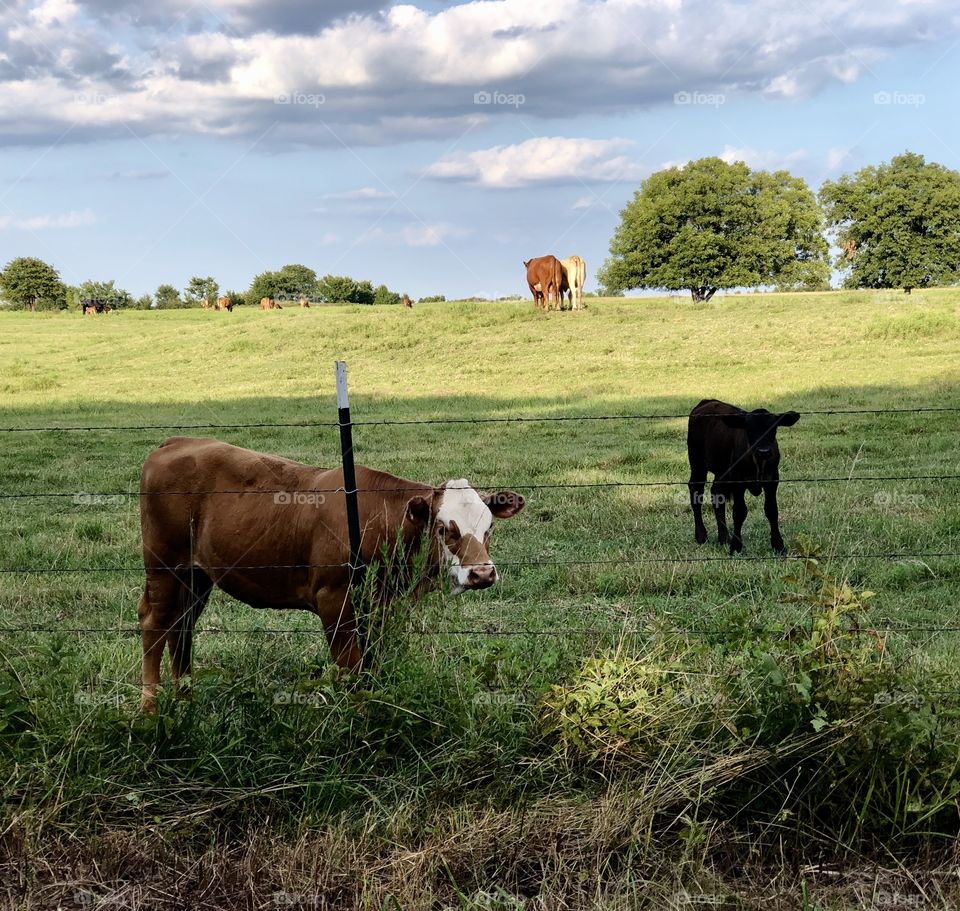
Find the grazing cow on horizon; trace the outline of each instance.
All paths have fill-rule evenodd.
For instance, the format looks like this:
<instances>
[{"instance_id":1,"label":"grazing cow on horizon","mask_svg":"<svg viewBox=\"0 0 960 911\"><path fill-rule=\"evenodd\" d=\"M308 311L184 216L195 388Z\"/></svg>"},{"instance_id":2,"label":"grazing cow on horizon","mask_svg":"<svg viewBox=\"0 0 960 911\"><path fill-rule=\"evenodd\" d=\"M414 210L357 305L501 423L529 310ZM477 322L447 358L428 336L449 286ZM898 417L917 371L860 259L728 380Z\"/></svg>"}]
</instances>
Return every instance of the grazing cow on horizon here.
<instances>
[{"instance_id":1,"label":"grazing cow on horizon","mask_svg":"<svg viewBox=\"0 0 960 911\"><path fill-rule=\"evenodd\" d=\"M317 614L325 629L333 660L341 667L360 670L366 656L351 598L352 575L342 470L317 468L210 439L172 437L145 459L140 482L140 511L146 583L138 608L143 650L142 710L154 712L163 650L168 647L174 680L190 673L194 627L214 586L252 607L300 609ZM403 479L358 465L356 473L362 534L361 555L381 607L406 591L425 591L446 574L455 593L488 588L499 578L488 551L494 518L507 519L524 509L524 498L510 490L481 496L466 480L452 480L439 487Z\"/></svg>"},{"instance_id":2,"label":"grazing cow on horizon","mask_svg":"<svg viewBox=\"0 0 960 911\"><path fill-rule=\"evenodd\" d=\"M260 309L263 311L271 310L275 309L278 310L282 309L281 305L275 300L269 297L263 297L260 302Z\"/></svg>"},{"instance_id":3,"label":"grazing cow on horizon","mask_svg":"<svg viewBox=\"0 0 960 911\"><path fill-rule=\"evenodd\" d=\"M690 413L687 439L690 468L689 495L695 521L695 540L701 544L707 542L708 534L701 515L707 473L712 471L711 500L717 522L718 540L721 545L727 543L726 502L732 501L733 533L729 538L731 555L742 550L741 530L748 512L744 496L748 490L755 496L764 495L764 511L770 526L772 548L779 554L786 552L779 526L777 496L780 456L776 435L777 428L795 425L801 416L793 410L778 415L761 408L748 412L733 405L711 399L701 401Z\"/></svg>"},{"instance_id":4,"label":"grazing cow on horizon","mask_svg":"<svg viewBox=\"0 0 960 911\"><path fill-rule=\"evenodd\" d=\"M299 308L310 308L310 303L306 295L300 295L299 300Z\"/></svg>"},{"instance_id":5,"label":"grazing cow on horizon","mask_svg":"<svg viewBox=\"0 0 960 911\"><path fill-rule=\"evenodd\" d=\"M232 312L234 305L232 299L226 296L218 297L217 301L213 309L217 311L225 311Z\"/></svg>"},{"instance_id":6,"label":"grazing cow on horizon","mask_svg":"<svg viewBox=\"0 0 960 911\"><path fill-rule=\"evenodd\" d=\"M413 309L413 302L409 295L405 294L403 296L402 303L405 308Z\"/></svg>"},{"instance_id":7,"label":"grazing cow on horizon","mask_svg":"<svg viewBox=\"0 0 960 911\"><path fill-rule=\"evenodd\" d=\"M554 255L546 255L523 262L527 272L527 278L528 286L536 306L546 310L550 309L551 300L555 302L558 312L562 306L561 288L563 283L563 271L559 260Z\"/></svg>"},{"instance_id":8,"label":"grazing cow on horizon","mask_svg":"<svg viewBox=\"0 0 960 911\"><path fill-rule=\"evenodd\" d=\"M104 300L85 299L80 302L83 314L86 315L93 315L110 313L112 309L108 302Z\"/></svg>"}]
</instances>

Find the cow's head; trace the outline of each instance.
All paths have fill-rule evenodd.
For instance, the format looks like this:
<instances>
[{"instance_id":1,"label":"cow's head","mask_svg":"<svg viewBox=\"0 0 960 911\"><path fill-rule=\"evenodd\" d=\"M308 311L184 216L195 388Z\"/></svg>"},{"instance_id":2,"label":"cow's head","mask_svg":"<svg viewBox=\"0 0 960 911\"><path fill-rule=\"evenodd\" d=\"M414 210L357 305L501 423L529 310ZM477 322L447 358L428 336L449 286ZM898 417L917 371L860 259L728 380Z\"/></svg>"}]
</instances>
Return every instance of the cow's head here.
<instances>
[{"instance_id":1,"label":"cow's head","mask_svg":"<svg viewBox=\"0 0 960 911\"><path fill-rule=\"evenodd\" d=\"M779 426L791 426L797 423L801 415L794 411L773 414L765 409L755 409L754 411L720 416L722 420L728 427L745 430L750 453L761 468L777 458L779 454L776 438L776 431Z\"/></svg>"},{"instance_id":2,"label":"cow's head","mask_svg":"<svg viewBox=\"0 0 960 911\"><path fill-rule=\"evenodd\" d=\"M497 571L490 558L488 549L495 518L510 518L523 509L525 502L523 497L512 491L502 491L482 496L464 479L450 481L437 490L429 513L432 524L431 532L442 568L449 573L455 595L464 591L488 588L498 580ZM408 512L428 509L426 501L419 497L409 502Z\"/></svg>"}]
</instances>

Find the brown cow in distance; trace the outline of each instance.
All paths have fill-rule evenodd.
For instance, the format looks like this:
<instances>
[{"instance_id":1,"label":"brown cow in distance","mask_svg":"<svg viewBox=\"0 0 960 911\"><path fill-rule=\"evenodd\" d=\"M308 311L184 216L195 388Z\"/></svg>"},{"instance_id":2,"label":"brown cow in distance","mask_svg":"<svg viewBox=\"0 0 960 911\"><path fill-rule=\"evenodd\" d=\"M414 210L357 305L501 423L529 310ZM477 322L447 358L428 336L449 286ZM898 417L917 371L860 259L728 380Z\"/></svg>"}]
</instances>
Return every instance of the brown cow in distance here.
<instances>
[{"instance_id":1,"label":"brown cow in distance","mask_svg":"<svg viewBox=\"0 0 960 911\"><path fill-rule=\"evenodd\" d=\"M213 309L217 311L225 311L232 312L234 305L232 299L226 296L218 297L217 301Z\"/></svg>"},{"instance_id":2,"label":"brown cow in distance","mask_svg":"<svg viewBox=\"0 0 960 911\"><path fill-rule=\"evenodd\" d=\"M555 256L547 255L524 261L527 272L527 279L529 288L533 296L534 303L545 310L549 310L551 300L555 302L557 311L561 309L563 278L563 270L560 262Z\"/></svg>"},{"instance_id":3,"label":"brown cow in distance","mask_svg":"<svg viewBox=\"0 0 960 911\"><path fill-rule=\"evenodd\" d=\"M299 299L299 304L300 308L310 308L310 303L306 295L301 295Z\"/></svg>"},{"instance_id":4,"label":"brown cow in distance","mask_svg":"<svg viewBox=\"0 0 960 911\"><path fill-rule=\"evenodd\" d=\"M167 646L175 681L190 672L194 627L214 586L252 607L307 610L317 614L325 629L333 659L341 668L360 669L365 658L351 601L351 569L342 470L317 468L209 439L173 437L148 455L141 474L140 509L146 583L138 608L143 650L142 709L154 712L162 653ZM494 518L510 518L524 508L524 498L509 490L482 496L464 480L452 480L439 487L399 478L370 468L356 466L364 563L378 565L371 583L382 607L406 590L424 591L447 574L456 593L493 586L499 575L487 552ZM422 575L414 579L414 566L423 566Z\"/></svg>"},{"instance_id":5,"label":"brown cow in distance","mask_svg":"<svg viewBox=\"0 0 960 911\"><path fill-rule=\"evenodd\" d=\"M277 301L272 298L267 297L263 297L260 302L260 310L265 311L274 309L278 310L282 309L281 305Z\"/></svg>"},{"instance_id":6,"label":"brown cow in distance","mask_svg":"<svg viewBox=\"0 0 960 911\"><path fill-rule=\"evenodd\" d=\"M403 296L402 303L405 308L413 309L413 302L409 295L405 294Z\"/></svg>"}]
</instances>

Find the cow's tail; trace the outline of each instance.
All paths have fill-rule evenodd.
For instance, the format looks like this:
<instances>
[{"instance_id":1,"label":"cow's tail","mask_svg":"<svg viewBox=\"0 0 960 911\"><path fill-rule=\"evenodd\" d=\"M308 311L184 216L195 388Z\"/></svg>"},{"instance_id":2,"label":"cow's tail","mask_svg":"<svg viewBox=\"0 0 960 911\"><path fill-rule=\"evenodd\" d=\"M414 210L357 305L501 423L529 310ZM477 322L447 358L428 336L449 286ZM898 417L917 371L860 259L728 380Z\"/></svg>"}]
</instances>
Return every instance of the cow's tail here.
<instances>
[{"instance_id":1,"label":"cow's tail","mask_svg":"<svg viewBox=\"0 0 960 911\"><path fill-rule=\"evenodd\" d=\"M175 616L167 637L171 663L177 677L190 673L192 661L192 650L194 631L197 620L204 609L212 589L212 581L203 570L193 569L187 579L183 580L179 588Z\"/></svg>"},{"instance_id":2,"label":"cow's tail","mask_svg":"<svg viewBox=\"0 0 960 911\"><path fill-rule=\"evenodd\" d=\"M563 283L563 267L559 260L555 259L554 270L555 300L558 311L562 309L562 302L561 291Z\"/></svg>"}]
</instances>

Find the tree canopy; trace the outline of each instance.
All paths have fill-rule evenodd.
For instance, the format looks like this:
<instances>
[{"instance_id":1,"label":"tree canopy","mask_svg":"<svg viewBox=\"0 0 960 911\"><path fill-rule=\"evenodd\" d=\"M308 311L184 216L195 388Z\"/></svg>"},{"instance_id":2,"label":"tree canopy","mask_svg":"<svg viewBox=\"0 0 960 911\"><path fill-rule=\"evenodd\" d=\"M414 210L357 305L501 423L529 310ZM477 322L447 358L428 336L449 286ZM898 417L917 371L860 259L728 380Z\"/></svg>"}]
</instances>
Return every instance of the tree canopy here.
<instances>
[{"instance_id":1,"label":"tree canopy","mask_svg":"<svg viewBox=\"0 0 960 911\"><path fill-rule=\"evenodd\" d=\"M183 296L188 306L199 305L204 298L211 305L215 304L219 294L219 286L213 277L194 276L190 280Z\"/></svg>"},{"instance_id":2,"label":"tree canopy","mask_svg":"<svg viewBox=\"0 0 960 911\"><path fill-rule=\"evenodd\" d=\"M7 304L15 308L35 310L50 309L61 309L67 307L67 289L55 268L39 259L31 257L20 257L9 262L0 274L0 293Z\"/></svg>"},{"instance_id":3,"label":"tree canopy","mask_svg":"<svg viewBox=\"0 0 960 911\"><path fill-rule=\"evenodd\" d=\"M173 309L182 307L183 303L177 288L169 284L161 284L157 289L155 293L156 309Z\"/></svg>"},{"instance_id":4,"label":"tree canopy","mask_svg":"<svg viewBox=\"0 0 960 911\"><path fill-rule=\"evenodd\" d=\"M828 248L821 231L822 217L815 197L803 180L784 171L751 171L743 161L729 164L714 156L656 172L644 181L631 202L621 211L621 221L610 244L611 257L598 272L598 282L613 293L632 288L689 289L694 300L709 300L719 288L775 286L781 289L826 287L829 281Z\"/></svg>"},{"instance_id":5,"label":"tree canopy","mask_svg":"<svg viewBox=\"0 0 960 911\"><path fill-rule=\"evenodd\" d=\"M871 166L823 185L820 194L828 225L840 250L835 264L845 272L844 284L848 287L867 288L910 288L953 283L960 279L960 173L935 163L927 163L922 155L906 152L879 166Z\"/></svg>"},{"instance_id":6,"label":"tree canopy","mask_svg":"<svg viewBox=\"0 0 960 911\"><path fill-rule=\"evenodd\" d=\"M371 282L366 280L357 281L347 276L340 276L326 275L317 281L317 289L322 301L333 303L346 303L373 304L375 300L375 292Z\"/></svg>"}]
</instances>

